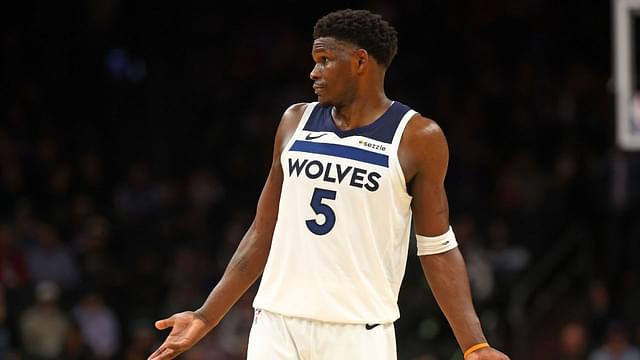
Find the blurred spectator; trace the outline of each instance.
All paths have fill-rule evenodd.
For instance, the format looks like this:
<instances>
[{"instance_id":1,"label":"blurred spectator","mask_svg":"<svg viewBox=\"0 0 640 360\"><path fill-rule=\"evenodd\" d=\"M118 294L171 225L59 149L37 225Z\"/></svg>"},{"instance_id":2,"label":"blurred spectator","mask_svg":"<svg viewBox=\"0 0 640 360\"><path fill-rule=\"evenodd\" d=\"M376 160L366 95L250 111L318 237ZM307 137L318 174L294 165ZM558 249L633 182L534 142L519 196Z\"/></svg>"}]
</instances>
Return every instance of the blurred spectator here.
<instances>
[{"instance_id":1,"label":"blurred spectator","mask_svg":"<svg viewBox=\"0 0 640 360\"><path fill-rule=\"evenodd\" d=\"M108 186L103 162L100 156L96 153L90 152L82 155L79 161L78 177L79 175L78 184L79 192L88 196L95 205L100 209L108 209L110 190Z\"/></svg>"},{"instance_id":2,"label":"blurred spectator","mask_svg":"<svg viewBox=\"0 0 640 360\"><path fill-rule=\"evenodd\" d=\"M51 172L59 162L62 155L61 142L61 138L53 130L49 130L38 135L35 140L35 160L38 169L42 171L41 175Z\"/></svg>"},{"instance_id":3,"label":"blurred spectator","mask_svg":"<svg viewBox=\"0 0 640 360\"><path fill-rule=\"evenodd\" d=\"M562 327L558 341L559 342L558 347L557 354L554 358L554 360L580 360L584 359L587 352L588 339L585 327L581 323L575 322L569 322Z\"/></svg>"},{"instance_id":4,"label":"blurred spectator","mask_svg":"<svg viewBox=\"0 0 640 360\"><path fill-rule=\"evenodd\" d=\"M589 309L588 309L590 336L590 342L594 344L600 343L605 338L608 324L611 320L612 314L611 312L609 291L606 283L600 279L594 279L589 286L587 296Z\"/></svg>"},{"instance_id":5,"label":"blurred spectator","mask_svg":"<svg viewBox=\"0 0 640 360\"><path fill-rule=\"evenodd\" d=\"M58 301L60 294L60 288L55 283L48 281L38 282L35 291L36 303L22 314L20 321L20 328L22 344L27 355L39 359L56 359L63 351L66 334L69 327L69 321L58 305Z\"/></svg>"},{"instance_id":6,"label":"blurred spectator","mask_svg":"<svg viewBox=\"0 0 640 360\"><path fill-rule=\"evenodd\" d=\"M147 250L136 257L134 262L129 269L126 279L126 298L129 300L127 312L134 318L141 317L145 318L150 317L159 316L166 313L160 310L164 305L163 301L167 293L167 287L166 280L163 275L165 271L159 255L156 251Z\"/></svg>"},{"instance_id":7,"label":"blurred spectator","mask_svg":"<svg viewBox=\"0 0 640 360\"><path fill-rule=\"evenodd\" d=\"M456 236L459 242L461 251L464 255L473 296L475 301L480 305L487 301L493 296L494 286L494 276L491 263L486 250L482 243L478 233L475 221L469 216L464 216L454 221L452 226L456 229Z\"/></svg>"},{"instance_id":8,"label":"blurred spectator","mask_svg":"<svg viewBox=\"0 0 640 360\"><path fill-rule=\"evenodd\" d=\"M113 289L122 281L121 276L109 251L111 229L111 225L106 218L97 215L87 217L82 223L80 230L76 235L73 242L74 247L78 254L79 263L84 283L100 289Z\"/></svg>"},{"instance_id":9,"label":"blurred spectator","mask_svg":"<svg viewBox=\"0 0 640 360\"><path fill-rule=\"evenodd\" d=\"M500 299L505 300L511 288L526 269L531 260L530 250L523 246L515 244L512 241L508 226L506 222L502 220L494 220L489 225L487 230L489 243L488 255L494 272L496 277L496 282L499 286L499 290L497 296Z\"/></svg>"},{"instance_id":10,"label":"blurred spectator","mask_svg":"<svg viewBox=\"0 0 640 360\"><path fill-rule=\"evenodd\" d=\"M633 319L640 326L640 273L634 271L628 270L621 276L622 283L622 287L620 291L623 295L620 304L620 309L621 317L627 319ZM636 344L640 346L640 343Z\"/></svg>"},{"instance_id":11,"label":"blurred spectator","mask_svg":"<svg viewBox=\"0 0 640 360\"><path fill-rule=\"evenodd\" d=\"M0 202L0 216L6 216L10 214L19 201L22 201L26 196L29 189L25 184L23 170L20 162L17 159L11 158L6 161L0 163L0 198L4 200Z\"/></svg>"},{"instance_id":12,"label":"blurred spectator","mask_svg":"<svg viewBox=\"0 0 640 360\"><path fill-rule=\"evenodd\" d=\"M13 210L14 214L13 227L18 242L25 251L36 246L37 242L37 234L39 226L39 223L34 214L33 205L30 201L22 201L17 204Z\"/></svg>"},{"instance_id":13,"label":"blurred spectator","mask_svg":"<svg viewBox=\"0 0 640 360\"><path fill-rule=\"evenodd\" d=\"M168 278L169 290L168 295L165 300L165 312L171 314L186 309L194 309L199 307L210 290L212 285L206 281L209 267L205 258L202 253L190 248L182 248L176 250L172 269L168 273Z\"/></svg>"},{"instance_id":14,"label":"blurred spectator","mask_svg":"<svg viewBox=\"0 0 640 360\"><path fill-rule=\"evenodd\" d=\"M8 357L11 350L11 334L9 330L8 326L6 322L7 316L7 308L5 299L4 294L4 289L0 284L0 359L4 360L4 359Z\"/></svg>"},{"instance_id":15,"label":"blurred spectator","mask_svg":"<svg viewBox=\"0 0 640 360\"><path fill-rule=\"evenodd\" d=\"M136 360L145 359L154 351L155 339L156 334L155 329L152 325L154 321L147 319L137 319L131 323L129 327L131 335L131 339L128 340L129 345L125 352L125 360Z\"/></svg>"},{"instance_id":16,"label":"blurred spectator","mask_svg":"<svg viewBox=\"0 0 640 360\"><path fill-rule=\"evenodd\" d=\"M114 198L115 210L122 221L129 223L136 220L148 220L148 217L154 214L160 204L160 192L152 181L148 164L144 162L137 162L130 166L127 175L126 182L118 187L114 193Z\"/></svg>"},{"instance_id":17,"label":"blurred spectator","mask_svg":"<svg viewBox=\"0 0 640 360\"><path fill-rule=\"evenodd\" d=\"M95 360L96 358L87 344L85 339L81 331L76 322L71 322L66 334L64 345L64 349L60 357L61 360Z\"/></svg>"},{"instance_id":18,"label":"blurred spectator","mask_svg":"<svg viewBox=\"0 0 640 360\"><path fill-rule=\"evenodd\" d=\"M45 214L51 223L63 232L68 232L71 225L72 205L71 183L73 175L70 163L57 163L51 170L48 187L46 190L46 198L42 200Z\"/></svg>"},{"instance_id":19,"label":"blurred spectator","mask_svg":"<svg viewBox=\"0 0 640 360\"><path fill-rule=\"evenodd\" d=\"M604 344L598 348L589 355L589 360L640 360L640 349L630 344L628 330L625 325L619 322L612 322L607 329Z\"/></svg>"},{"instance_id":20,"label":"blurred spectator","mask_svg":"<svg viewBox=\"0 0 640 360\"><path fill-rule=\"evenodd\" d=\"M85 221L92 216L96 216L96 209L93 201L91 197L87 195L83 194L74 194L71 202L70 215L69 224L70 222L71 231L75 231L77 229L82 227Z\"/></svg>"},{"instance_id":21,"label":"blurred spectator","mask_svg":"<svg viewBox=\"0 0 640 360\"><path fill-rule=\"evenodd\" d=\"M52 225L44 223L37 228L37 242L36 246L28 250L28 260L30 272L35 282L44 281L52 281L66 289L72 288L78 283L80 276L79 272L71 252L65 245L61 243L58 230Z\"/></svg>"},{"instance_id":22,"label":"blurred spectator","mask_svg":"<svg viewBox=\"0 0 640 360\"><path fill-rule=\"evenodd\" d=\"M230 359L241 359L246 358L246 353L247 349L249 332L254 318L254 310L251 304L255 295L255 291L247 291L241 298L236 305L229 312L216 328L215 333L217 347Z\"/></svg>"},{"instance_id":23,"label":"blurred spectator","mask_svg":"<svg viewBox=\"0 0 640 360\"><path fill-rule=\"evenodd\" d=\"M240 356L232 356L220 351L212 341L209 337L205 337L188 352L183 355L184 360L241 360L246 359L246 352Z\"/></svg>"},{"instance_id":24,"label":"blurred spectator","mask_svg":"<svg viewBox=\"0 0 640 360\"><path fill-rule=\"evenodd\" d=\"M14 288L22 286L26 284L29 277L26 260L23 252L18 243L13 229L9 223L0 223L0 283L8 288Z\"/></svg>"},{"instance_id":25,"label":"blurred spectator","mask_svg":"<svg viewBox=\"0 0 640 360\"><path fill-rule=\"evenodd\" d=\"M72 309L72 313L88 345L91 349L98 359L109 359L113 358L120 348L120 331L119 322L113 310L106 306L103 298L98 292L92 291L88 291L81 299L79 303Z\"/></svg>"},{"instance_id":26,"label":"blurred spectator","mask_svg":"<svg viewBox=\"0 0 640 360\"><path fill-rule=\"evenodd\" d=\"M531 256L528 250L524 246L513 244L507 223L501 220L495 220L488 226L489 246L490 244L489 255L493 267L497 273L509 279L513 279L523 271L529 264Z\"/></svg>"},{"instance_id":27,"label":"blurred spectator","mask_svg":"<svg viewBox=\"0 0 640 360\"><path fill-rule=\"evenodd\" d=\"M190 203L197 208L202 208L207 209L220 200L223 190L219 180L212 175L211 172L205 169L199 169L190 175L188 181L187 181L188 195Z\"/></svg>"}]
</instances>

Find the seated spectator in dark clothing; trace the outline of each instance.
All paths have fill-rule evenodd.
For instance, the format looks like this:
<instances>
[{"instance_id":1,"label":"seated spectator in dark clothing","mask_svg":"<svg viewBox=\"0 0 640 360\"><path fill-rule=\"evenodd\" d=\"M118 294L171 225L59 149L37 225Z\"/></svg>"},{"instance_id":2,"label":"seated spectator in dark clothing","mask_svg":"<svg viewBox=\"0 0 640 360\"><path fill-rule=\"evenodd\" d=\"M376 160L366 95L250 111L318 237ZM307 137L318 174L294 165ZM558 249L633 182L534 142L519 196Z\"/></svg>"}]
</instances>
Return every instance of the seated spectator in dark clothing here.
<instances>
[{"instance_id":1,"label":"seated spectator in dark clothing","mask_svg":"<svg viewBox=\"0 0 640 360\"><path fill-rule=\"evenodd\" d=\"M79 281L80 275L71 251L60 241L58 231L54 226L47 224L42 224L37 231L37 245L28 251L28 261L30 272L34 281L52 281L66 289L73 288Z\"/></svg>"},{"instance_id":2,"label":"seated spectator in dark clothing","mask_svg":"<svg viewBox=\"0 0 640 360\"><path fill-rule=\"evenodd\" d=\"M70 360L95 360L96 358L87 344L85 339L76 322L72 322L67 331L64 343L64 349L59 359Z\"/></svg>"}]
</instances>

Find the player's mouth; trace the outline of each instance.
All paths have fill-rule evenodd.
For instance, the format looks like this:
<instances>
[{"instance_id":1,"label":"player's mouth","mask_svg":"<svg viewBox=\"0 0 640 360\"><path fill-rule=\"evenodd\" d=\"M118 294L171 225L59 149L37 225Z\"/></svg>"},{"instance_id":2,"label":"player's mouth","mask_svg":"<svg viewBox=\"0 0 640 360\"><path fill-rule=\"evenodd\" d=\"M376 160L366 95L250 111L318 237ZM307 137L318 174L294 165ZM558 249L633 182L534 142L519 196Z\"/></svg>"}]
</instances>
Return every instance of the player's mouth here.
<instances>
[{"instance_id":1,"label":"player's mouth","mask_svg":"<svg viewBox=\"0 0 640 360\"><path fill-rule=\"evenodd\" d=\"M315 94L319 95L319 93L323 92L325 88L325 86L321 85L314 84L313 87Z\"/></svg>"}]
</instances>

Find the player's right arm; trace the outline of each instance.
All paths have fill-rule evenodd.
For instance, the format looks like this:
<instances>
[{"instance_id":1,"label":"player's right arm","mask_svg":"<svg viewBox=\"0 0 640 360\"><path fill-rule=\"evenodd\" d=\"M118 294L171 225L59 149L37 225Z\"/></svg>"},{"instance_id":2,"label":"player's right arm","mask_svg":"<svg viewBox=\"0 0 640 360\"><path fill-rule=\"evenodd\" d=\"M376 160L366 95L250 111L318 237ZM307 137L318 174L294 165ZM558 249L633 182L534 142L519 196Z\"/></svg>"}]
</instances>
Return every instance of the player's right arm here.
<instances>
[{"instance_id":1,"label":"player's right arm","mask_svg":"<svg viewBox=\"0 0 640 360\"><path fill-rule=\"evenodd\" d=\"M253 222L244 236L229 263L221 279L211 292L202 306L197 311L186 311L156 322L156 327L161 330L172 327L172 331L160 347L150 356L148 360L161 360L172 359L193 346L218 324L224 316L260 275L265 267L278 214L279 202L283 179L283 171L280 159L283 149L294 132L306 107L306 104L296 104L287 109L283 115L276 134L271 168L257 205L256 215Z\"/></svg>"}]
</instances>

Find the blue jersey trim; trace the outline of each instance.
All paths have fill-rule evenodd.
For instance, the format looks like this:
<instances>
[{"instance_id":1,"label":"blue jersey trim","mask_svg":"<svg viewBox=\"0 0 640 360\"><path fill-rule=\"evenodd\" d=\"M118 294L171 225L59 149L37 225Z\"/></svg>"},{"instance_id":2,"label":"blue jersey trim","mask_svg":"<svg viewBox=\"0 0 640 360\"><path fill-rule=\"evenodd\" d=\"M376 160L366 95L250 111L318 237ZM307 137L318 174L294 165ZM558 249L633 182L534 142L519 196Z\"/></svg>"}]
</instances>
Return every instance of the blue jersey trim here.
<instances>
[{"instance_id":1,"label":"blue jersey trim","mask_svg":"<svg viewBox=\"0 0 640 360\"><path fill-rule=\"evenodd\" d=\"M333 107L317 105L311 113L308 120L303 129L308 131L321 132L331 132L342 138L357 135L369 138L370 139L391 144L397 128L402 118L411 108L395 100L394 103L377 119L373 122L365 126L348 130L341 130L336 126L331 113Z\"/></svg>"},{"instance_id":2,"label":"blue jersey trim","mask_svg":"<svg viewBox=\"0 0 640 360\"><path fill-rule=\"evenodd\" d=\"M290 151L294 151L312 153L332 156L350 159L389 168L389 160L387 155L377 153L361 149L343 145L296 140L290 149Z\"/></svg>"}]
</instances>

